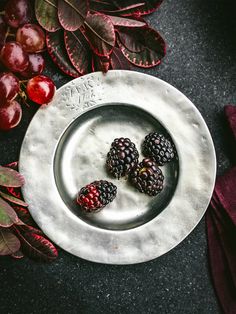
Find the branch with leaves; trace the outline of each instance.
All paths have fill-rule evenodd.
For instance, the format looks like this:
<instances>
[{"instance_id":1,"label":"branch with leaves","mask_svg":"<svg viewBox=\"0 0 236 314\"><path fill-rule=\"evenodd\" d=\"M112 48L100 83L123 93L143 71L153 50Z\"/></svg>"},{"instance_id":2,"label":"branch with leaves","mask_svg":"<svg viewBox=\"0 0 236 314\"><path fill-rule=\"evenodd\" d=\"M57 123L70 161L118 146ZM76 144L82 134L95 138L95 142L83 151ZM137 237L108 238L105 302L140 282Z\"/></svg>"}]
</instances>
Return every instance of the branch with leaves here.
<instances>
[{"instance_id":1,"label":"branch with leaves","mask_svg":"<svg viewBox=\"0 0 236 314\"><path fill-rule=\"evenodd\" d=\"M160 64L161 60L165 55L166 51L165 41L157 31L149 27L143 16L154 12L161 4L163 0L144 0L138 4L136 0L114 0L112 1L104 0L35 0L35 12L38 22L47 32L46 39L48 51L52 59L63 72L73 77L77 77L95 71L101 71L106 72L110 69L129 69L131 64L138 67L149 68Z\"/></svg>"},{"instance_id":2,"label":"branch with leaves","mask_svg":"<svg viewBox=\"0 0 236 314\"><path fill-rule=\"evenodd\" d=\"M31 258L43 261L52 261L57 258L58 254L57 250L53 244L49 240L45 238L41 230L39 230L31 217L27 208L28 206L22 198L20 189L24 183L24 179L17 170L17 162L4 166L0 166L0 255L9 255L17 259L22 258L25 254Z\"/></svg>"}]
</instances>

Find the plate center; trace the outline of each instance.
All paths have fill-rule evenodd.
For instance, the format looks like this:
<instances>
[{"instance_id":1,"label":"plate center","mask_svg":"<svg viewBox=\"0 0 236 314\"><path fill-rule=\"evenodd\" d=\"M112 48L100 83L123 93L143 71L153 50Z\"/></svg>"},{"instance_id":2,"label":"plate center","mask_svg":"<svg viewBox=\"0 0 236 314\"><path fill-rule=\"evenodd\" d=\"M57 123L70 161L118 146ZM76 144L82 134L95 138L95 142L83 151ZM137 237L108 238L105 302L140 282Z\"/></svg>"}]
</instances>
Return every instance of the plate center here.
<instances>
[{"instance_id":1,"label":"plate center","mask_svg":"<svg viewBox=\"0 0 236 314\"><path fill-rule=\"evenodd\" d=\"M57 147L54 158L54 174L57 187L62 199L70 210L81 219L92 225L103 229L116 230L124 230L134 228L146 223L154 218L168 205L174 194L178 180L179 164L177 160L171 162L161 168L165 178L163 191L155 197L151 197L141 193L130 185L128 181L122 178L118 180L110 176L106 170L106 156L112 142L115 138L122 137L128 137L134 142L140 154L140 162L143 158L141 151L141 145L146 135L152 131L156 131L169 136L168 131L151 115L145 111L132 105L112 103L114 104L105 104L101 106L90 110L84 113L74 120L65 131L60 140ZM102 180L100 179L111 181L117 186L118 190L116 199L110 204L99 212L95 213L86 213L80 210L76 203L76 195L80 188L96 180Z\"/></svg>"}]
</instances>

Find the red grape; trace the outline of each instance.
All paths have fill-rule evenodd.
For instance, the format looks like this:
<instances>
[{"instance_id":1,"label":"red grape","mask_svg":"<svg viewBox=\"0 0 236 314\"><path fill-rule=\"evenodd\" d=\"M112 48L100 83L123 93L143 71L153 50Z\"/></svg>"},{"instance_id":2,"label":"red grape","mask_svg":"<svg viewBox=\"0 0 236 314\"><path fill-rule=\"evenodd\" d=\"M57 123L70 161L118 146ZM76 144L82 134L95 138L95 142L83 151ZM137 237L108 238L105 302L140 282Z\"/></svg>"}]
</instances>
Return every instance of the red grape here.
<instances>
[{"instance_id":1,"label":"red grape","mask_svg":"<svg viewBox=\"0 0 236 314\"><path fill-rule=\"evenodd\" d=\"M23 50L21 45L19 43L15 42L7 42L3 47L1 51L1 60L4 65L10 70L13 72L21 72L25 70L28 66L29 62L29 58L27 53Z\"/></svg>"},{"instance_id":2,"label":"red grape","mask_svg":"<svg viewBox=\"0 0 236 314\"><path fill-rule=\"evenodd\" d=\"M22 110L20 105L17 101L13 100L6 103L2 106L0 106L0 130L2 130L6 131L15 127L20 123L22 116Z\"/></svg>"},{"instance_id":3,"label":"red grape","mask_svg":"<svg viewBox=\"0 0 236 314\"><path fill-rule=\"evenodd\" d=\"M52 99L54 95L55 91L55 85L53 81L48 77L43 75L39 75L32 78L28 81L26 90L27 92L28 97L33 101L41 105L49 103Z\"/></svg>"},{"instance_id":4,"label":"red grape","mask_svg":"<svg viewBox=\"0 0 236 314\"><path fill-rule=\"evenodd\" d=\"M0 18L0 51L5 43L6 37L7 28L5 23L1 15Z\"/></svg>"},{"instance_id":5,"label":"red grape","mask_svg":"<svg viewBox=\"0 0 236 314\"><path fill-rule=\"evenodd\" d=\"M17 28L22 25L31 21L32 17L32 9L28 0L9 0L6 5L5 8L5 20L8 25L14 28Z\"/></svg>"},{"instance_id":6,"label":"red grape","mask_svg":"<svg viewBox=\"0 0 236 314\"><path fill-rule=\"evenodd\" d=\"M13 74L9 72L5 72L0 75L0 96L1 94L0 101L0 105L2 105L9 101L13 100L17 95L20 89L19 82L18 78L13 75Z\"/></svg>"},{"instance_id":7,"label":"red grape","mask_svg":"<svg viewBox=\"0 0 236 314\"><path fill-rule=\"evenodd\" d=\"M41 74L44 69L45 65L45 61L42 55L40 54L29 54L29 64L26 70L20 73L23 77L27 78L31 78L37 75Z\"/></svg>"},{"instance_id":8,"label":"red grape","mask_svg":"<svg viewBox=\"0 0 236 314\"><path fill-rule=\"evenodd\" d=\"M20 43L25 51L29 53L33 53L38 52L44 49L45 45L45 34L41 27L37 25L33 24L25 24L17 30L16 37L16 41Z\"/></svg>"}]
</instances>

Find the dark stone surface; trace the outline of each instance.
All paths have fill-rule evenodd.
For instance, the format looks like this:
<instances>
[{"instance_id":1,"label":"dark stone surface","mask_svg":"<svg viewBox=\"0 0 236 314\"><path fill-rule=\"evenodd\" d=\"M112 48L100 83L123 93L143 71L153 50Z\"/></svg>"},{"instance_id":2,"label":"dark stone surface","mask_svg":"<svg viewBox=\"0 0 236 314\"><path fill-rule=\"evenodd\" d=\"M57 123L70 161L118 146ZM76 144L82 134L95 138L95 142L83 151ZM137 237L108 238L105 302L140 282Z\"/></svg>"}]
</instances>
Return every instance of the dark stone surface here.
<instances>
[{"instance_id":1,"label":"dark stone surface","mask_svg":"<svg viewBox=\"0 0 236 314\"><path fill-rule=\"evenodd\" d=\"M132 313L153 313L166 314L177 313L186 314L191 313L212 314L220 313L210 278L207 260L207 248L204 218L193 232L179 245L169 253L153 261L138 265L122 266L113 266L97 264L85 261L61 251L58 260L50 265L37 263L26 259L16 261L7 257L0 259L0 313L25 314L42 313L53 314L57 313L61 314ZM204 117L212 134L216 149L218 162L218 174L223 173L230 165L229 152L227 147L226 130L223 112L223 106L228 103L232 103L236 98L236 32L235 21L236 11L234 0L180 0L176 1L166 0L157 12L149 17L150 24L160 31L168 43L167 57L160 66L145 72L160 77L176 87L192 100ZM24 117L20 127L7 134L0 134L0 164L17 160L22 140L28 124L35 111L34 107L24 109ZM50 61L48 62L47 74L51 75L59 87L70 79L58 73Z\"/></svg>"}]
</instances>

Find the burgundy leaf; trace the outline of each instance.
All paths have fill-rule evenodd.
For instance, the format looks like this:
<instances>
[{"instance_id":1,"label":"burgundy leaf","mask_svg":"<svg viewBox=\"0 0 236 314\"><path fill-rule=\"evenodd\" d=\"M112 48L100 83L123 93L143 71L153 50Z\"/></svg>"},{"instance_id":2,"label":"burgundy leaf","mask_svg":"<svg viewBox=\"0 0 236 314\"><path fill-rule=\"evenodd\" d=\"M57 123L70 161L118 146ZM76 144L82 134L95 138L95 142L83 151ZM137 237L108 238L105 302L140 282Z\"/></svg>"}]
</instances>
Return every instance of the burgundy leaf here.
<instances>
[{"instance_id":1,"label":"burgundy leaf","mask_svg":"<svg viewBox=\"0 0 236 314\"><path fill-rule=\"evenodd\" d=\"M21 246L19 239L10 231L9 230L0 228L0 255L12 255L20 249L20 244Z\"/></svg>"},{"instance_id":2,"label":"burgundy leaf","mask_svg":"<svg viewBox=\"0 0 236 314\"><path fill-rule=\"evenodd\" d=\"M118 39L117 41L122 52L127 59L133 64L137 66L145 68L149 68L154 66L160 64L161 60L165 55L166 51L165 43L163 39L158 32L150 28L146 27L141 29L139 28L130 28L122 29L122 31L129 36L128 47L127 46L127 40L125 45ZM128 49L132 47L132 50Z\"/></svg>"},{"instance_id":3,"label":"burgundy leaf","mask_svg":"<svg viewBox=\"0 0 236 314\"><path fill-rule=\"evenodd\" d=\"M20 206L13 206L13 208L17 214L20 220L24 222L27 225L35 226L36 225L31 216L28 210L28 209L25 208Z\"/></svg>"},{"instance_id":4,"label":"burgundy leaf","mask_svg":"<svg viewBox=\"0 0 236 314\"><path fill-rule=\"evenodd\" d=\"M158 9L161 4L162 4L163 0L146 0L145 2L145 6L140 8L137 13L142 15L146 15L152 13Z\"/></svg>"},{"instance_id":5,"label":"burgundy leaf","mask_svg":"<svg viewBox=\"0 0 236 314\"><path fill-rule=\"evenodd\" d=\"M4 187L0 188L6 192L10 193L12 195L17 198L22 199L21 190L20 188L6 187Z\"/></svg>"},{"instance_id":6,"label":"burgundy leaf","mask_svg":"<svg viewBox=\"0 0 236 314\"><path fill-rule=\"evenodd\" d=\"M143 44L138 38L138 41L135 37L134 32L129 32L124 28L120 28L117 32L121 44L130 51L133 52L140 52L145 50L145 48Z\"/></svg>"},{"instance_id":7,"label":"burgundy leaf","mask_svg":"<svg viewBox=\"0 0 236 314\"><path fill-rule=\"evenodd\" d=\"M14 162L12 162L8 164L4 165L4 167L7 167L12 169L18 171L18 162L16 161Z\"/></svg>"},{"instance_id":8,"label":"burgundy leaf","mask_svg":"<svg viewBox=\"0 0 236 314\"><path fill-rule=\"evenodd\" d=\"M123 54L120 50L120 49L115 47L111 55L110 62L112 69L125 69L129 70L130 69L130 65L129 61L125 58Z\"/></svg>"},{"instance_id":9,"label":"burgundy leaf","mask_svg":"<svg viewBox=\"0 0 236 314\"><path fill-rule=\"evenodd\" d=\"M0 166L0 185L7 187L21 187L24 183L24 179L22 175L16 171L12 169L5 167Z\"/></svg>"},{"instance_id":10,"label":"burgundy leaf","mask_svg":"<svg viewBox=\"0 0 236 314\"><path fill-rule=\"evenodd\" d=\"M39 235L43 235L43 233L40 229L33 227L29 225L22 225L21 224L20 229L22 232L26 232L29 233L29 232Z\"/></svg>"},{"instance_id":11,"label":"burgundy leaf","mask_svg":"<svg viewBox=\"0 0 236 314\"><path fill-rule=\"evenodd\" d=\"M4 193L0 191L0 196L6 200L10 202L24 207L28 207L28 204L23 201L20 199L11 195Z\"/></svg>"},{"instance_id":12,"label":"burgundy leaf","mask_svg":"<svg viewBox=\"0 0 236 314\"><path fill-rule=\"evenodd\" d=\"M114 10L114 8L116 8L110 0L110 2L108 1L91 0L90 0L90 9L93 11L101 11L105 10L109 11L110 10Z\"/></svg>"},{"instance_id":13,"label":"burgundy leaf","mask_svg":"<svg viewBox=\"0 0 236 314\"><path fill-rule=\"evenodd\" d=\"M15 227L15 230L21 242L22 249L23 253L27 254L30 257L36 260L44 261L46 262L50 262L54 260L58 257L58 253L57 250L53 244L48 240L42 236L34 233L28 232L25 233L20 231L18 227Z\"/></svg>"},{"instance_id":14,"label":"burgundy leaf","mask_svg":"<svg viewBox=\"0 0 236 314\"><path fill-rule=\"evenodd\" d=\"M71 63L64 45L64 32L60 30L59 31L52 33L47 32L46 38L46 42L48 51L52 59L63 72L73 77L78 77L80 76L78 72L76 70Z\"/></svg>"},{"instance_id":15,"label":"burgundy leaf","mask_svg":"<svg viewBox=\"0 0 236 314\"><path fill-rule=\"evenodd\" d=\"M89 43L95 54L102 57L107 57L112 52L113 48L115 45L115 32L114 27L110 18L103 14L97 13L93 14L89 14L84 24L85 24L85 28L83 29L83 33Z\"/></svg>"},{"instance_id":16,"label":"burgundy leaf","mask_svg":"<svg viewBox=\"0 0 236 314\"><path fill-rule=\"evenodd\" d=\"M13 223L18 223L19 220L17 215L12 207L6 202L1 198L0 199L0 227L9 227L13 225Z\"/></svg>"},{"instance_id":17,"label":"burgundy leaf","mask_svg":"<svg viewBox=\"0 0 236 314\"><path fill-rule=\"evenodd\" d=\"M139 2L140 6L135 7L136 4L137 6L137 1L135 0L126 0L125 2L125 6L127 6L131 8L128 10L124 8L124 1L122 0L112 0L113 3L119 10L114 11L117 13L121 13L119 15L125 16L129 16L134 14L139 15L146 15L151 13L155 11L160 6L163 1L164 0L145 0Z\"/></svg>"},{"instance_id":18,"label":"burgundy leaf","mask_svg":"<svg viewBox=\"0 0 236 314\"><path fill-rule=\"evenodd\" d=\"M57 12L58 12L57 7L57 0L35 0L35 12L38 23L46 30L50 32L54 32L61 28L58 17Z\"/></svg>"},{"instance_id":19,"label":"burgundy leaf","mask_svg":"<svg viewBox=\"0 0 236 314\"><path fill-rule=\"evenodd\" d=\"M114 4L114 0L110 6L109 7L106 3L105 5L101 3L92 2L91 8L94 10L107 14L110 14L115 15L113 14L119 15L130 16L135 14L141 10L141 8L144 8L145 4L144 0L139 3L132 4L130 5L126 2L124 7L124 3L121 4L123 5L118 6Z\"/></svg>"},{"instance_id":20,"label":"burgundy leaf","mask_svg":"<svg viewBox=\"0 0 236 314\"><path fill-rule=\"evenodd\" d=\"M18 251L10 255L12 256L12 257L16 259L20 259L24 257L24 255L19 249Z\"/></svg>"},{"instance_id":21,"label":"burgundy leaf","mask_svg":"<svg viewBox=\"0 0 236 314\"><path fill-rule=\"evenodd\" d=\"M127 18L116 16L109 16L108 14L108 16L111 20L114 26L118 26L135 27L142 27L146 25L146 23L138 20Z\"/></svg>"},{"instance_id":22,"label":"burgundy leaf","mask_svg":"<svg viewBox=\"0 0 236 314\"><path fill-rule=\"evenodd\" d=\"M0 191L0 196L1 196L6 200L10 202L21 206L26 207L29 205L23 201L22 200L15 197L7 194Z\"/></svg>"},{"instance_id":23,"label":"burgundy leaf","mask_svg":"<svg viewBox=\"0 0 236 314\"><path fill-rule=\"evenodd\" d=\"M92 66L93 72L100 71L102 71L104 73L108 72L110 65L110 58L108 57L100 57L96 55L94 55L92 61Z\"/></svg>"},{"instance_id":24,"label":"burgundy leaf","mask_svg":"<svg viewBox=\"0 0 236 314\"><path fill-rule=\"evenodd\" d=\"M79 30L78 31L72 32L65 31L64 34L65 44L67 51L69 57L71 62L78 72L82 75L87 74L90 70L91 56L91 52L89 48L88 44Z\"/></svg>"},{"instance_id":25,"label":"burgundy leaf","mask_svg":"<svg viewBox=\"0 0 236 314\"><path fill-rule=\"evenodd\" d=\"M59 20L64 29L70 31L74 31L78 29L83 23L86 18L88 11L88 1L86 0L58 0L58 14Z\"/></svg>"}]
</instances>

